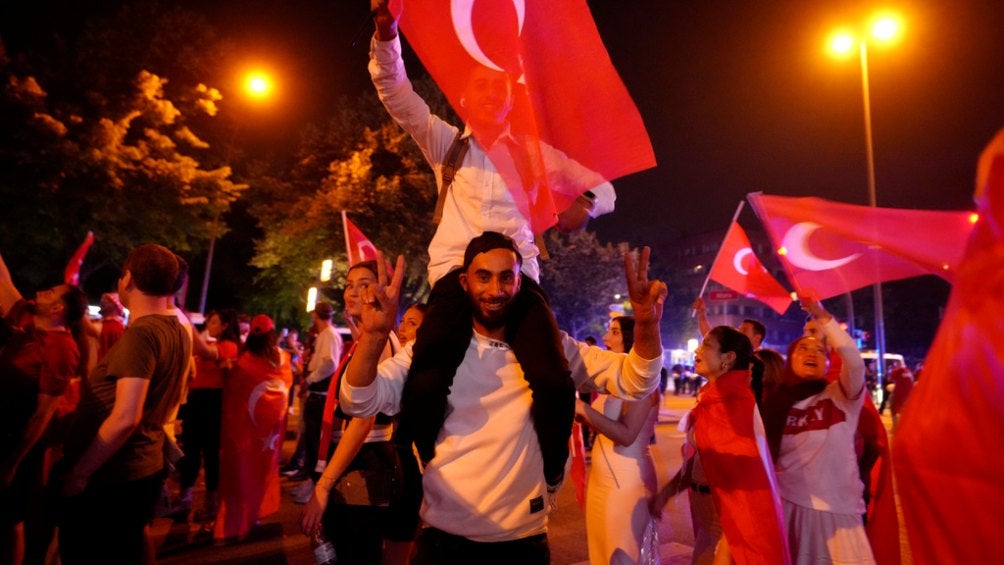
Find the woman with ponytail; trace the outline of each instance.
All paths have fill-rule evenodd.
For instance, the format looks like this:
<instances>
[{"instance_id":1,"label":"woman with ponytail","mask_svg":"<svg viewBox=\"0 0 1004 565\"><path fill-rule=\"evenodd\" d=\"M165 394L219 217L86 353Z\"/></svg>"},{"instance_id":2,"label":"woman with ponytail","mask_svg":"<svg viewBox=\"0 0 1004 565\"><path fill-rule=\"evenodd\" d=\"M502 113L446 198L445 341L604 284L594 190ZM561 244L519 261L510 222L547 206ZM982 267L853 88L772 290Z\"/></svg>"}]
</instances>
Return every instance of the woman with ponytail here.
<instances>
[{"instance_id":1,"label":"woman with ponytail","mask_svg":"<svg viewBox=\"0 0 1004 565\"><path fill-rule=\"evenodd\" d=\"M694 563L740 563L788 564L790 560L784 531L783 516L761 421L751 384L755 377L762 381L763 363L755 357L750 340L736 329L719 325L709 332L695 353L695 371L709 380L699 394L697 404L681 421L681 429L686 431L685 460L680 470L653 500L651 509L657 517L668 499L683 489L688 490L695 534Z\"/></svg>"}]
</instances>

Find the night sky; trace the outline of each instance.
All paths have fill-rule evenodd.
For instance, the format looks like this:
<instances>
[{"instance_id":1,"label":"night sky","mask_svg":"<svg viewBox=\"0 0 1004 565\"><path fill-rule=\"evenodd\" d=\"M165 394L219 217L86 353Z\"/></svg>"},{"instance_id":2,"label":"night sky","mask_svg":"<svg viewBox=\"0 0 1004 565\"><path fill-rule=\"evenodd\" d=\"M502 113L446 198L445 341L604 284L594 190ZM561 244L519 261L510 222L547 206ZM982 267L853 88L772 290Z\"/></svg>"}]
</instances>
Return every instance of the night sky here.
<instances>
[{"instance_id":1,"label":"night sky","mask_svg":"<svg viewBox=\"0 0 1004 565\"><path fill-rule=\"evenodd\" d=\"M857 25L878 5L853 2L746 1L668 1L624 2L609 0L588 2L609 53L640 110L655 148L658 167L617 180L618 211L591 224L603 239L638 244L668 240L678 235L725 228L738 202L750 191L797 196L817 196L866 205L868 196L860 71L856 57L840 62L827 56L823 48L828 32L838 24ZM906 18L906 34L896 47L871 49L869 55L878 201L880 206L946 209L969 209L977 154L1004 122L1004 8L998 0L912 1L898 5ZM349 46L369 7L366 1L186 1L181 3L204 14L225 35L235 40L240 53L279 70L283 97L263 115L248 118L247 136L271 135L273 149L293 148L299 126L324 119L337 97L369 87L366 65L369 27L356 48ZM0 34L11 50L34 41L48 41L54 32L66 34L93 14L111 14L121 2L72 3L42 1L30 4L6 3L0 14ZM741 222L755 227L752 211L745 211Z\"/></svg>"}]
</instances>

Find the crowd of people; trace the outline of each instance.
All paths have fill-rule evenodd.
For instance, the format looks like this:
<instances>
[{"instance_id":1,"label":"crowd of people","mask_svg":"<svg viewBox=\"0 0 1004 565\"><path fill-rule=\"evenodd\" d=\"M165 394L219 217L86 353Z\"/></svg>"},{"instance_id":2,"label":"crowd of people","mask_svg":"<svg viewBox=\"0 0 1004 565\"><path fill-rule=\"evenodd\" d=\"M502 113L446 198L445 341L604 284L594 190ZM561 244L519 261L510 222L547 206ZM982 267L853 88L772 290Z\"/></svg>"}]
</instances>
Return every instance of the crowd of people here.
<instances>
[{"instance_id":1,"label":"crowd of people","mask_svg":"<svg viewBox=\"0 0 1004 565\"><path fill-rule=\"evenodd\" d=\"M0 521L3 562L42 563L57 531L62 562L153 563L148 528L173 467L179 488L161 510L178 521L194 520L220 544L241 543L280 504L280 473L301 484L292 493L303 509L299 527L311 539L320 563L336 554L341 563L550 562L546 523L567 473L572 425L576 418L594 430L585 511L590 563L637 563L643 557L645 535L671 496L687 491L695 536L694 563L869 563L875 561L864 527L870 473L881 439L873 426L878 414L865 391L865 366L852 340L810 293L800 298L812 321L784 355L761 347L766 328L754 319L736 328L709 325L700 297L695 303L702 339L691 368L672 367L673 392L697 396L695 405L679 425L686 436L684 464L667 484L658 486L651 446L667 379L660 334L667 285L648 278L649 248L625 256L624 276L633 315L612 318L602 346L577 341L560 329L539 283L541 252L524 210L544 186L572 197L556 222L564 229L580 229L591 217L612 212L616 196L610 183L543 142L509 130L515 82L504 73L481 67L472 71L460 104L464 128L440 120L414 91L404 70L396 19L383 0L373 0L372 79L389 114L420 146L440 185L436 231L429 248L429 301L399 311L405 258L358 262L345 272L343 319L353 340L343 340L332 303L318 302L302 345L295 330L278 330L270 317L217 309L197 329L175 300L188 275L185 260L158 244L139 245L127 256L115 294L102 297L100 324L86 319L87 296L74 285L58 285L24 300L0 258L0 311L4 319L0 365L6 390L0 402ZM296 452L281 470L280 459L289 413L300 414ZM515 169L526 190L509 187L498 167ZM200 505L192 497L200 471L207 487Z\"/></svg>"}]
</instances>

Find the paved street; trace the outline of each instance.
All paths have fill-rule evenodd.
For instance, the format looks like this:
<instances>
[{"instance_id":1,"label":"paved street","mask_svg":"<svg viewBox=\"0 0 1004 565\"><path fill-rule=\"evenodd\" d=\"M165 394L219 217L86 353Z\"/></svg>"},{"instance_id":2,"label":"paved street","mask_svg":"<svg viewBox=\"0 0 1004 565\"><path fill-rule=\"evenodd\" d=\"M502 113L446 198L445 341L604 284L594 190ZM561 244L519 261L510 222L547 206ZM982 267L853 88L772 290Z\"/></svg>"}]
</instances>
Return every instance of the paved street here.
<instances>
[{"instance_id":1,"label":"paved street","mask_svg":"<svg viewBox=\"0 0 1004 565\"><path fill-rule=\"evenodd\" d=\"M222 547L214 545L210 536L199 532L195 525L173 523L170 519L156 519L153 530L155 543L158 549L158 562L163 564L194 565L203 563L308 565L314 563L308 540L298 530L297 522L301 507L294 503L289 493L296 484L283 479L283 504L279 513L266 518L244 543ZM575 499L574 489L567 481L559 495L559 507L550 519L549 536L553 564L562 565L588 562L584 515ZM694 401L689 397L675 397L671 395L665 398L657 431L657 441L654 447L658 474L662 483L679 467L682 436L675 428L679 418ZM689 563L693 539L686 496L682 496L668 506L659 530L663 556L669 564ZM196 507L202 502L201 480L196 491ZM287 440L284 451L288 454L292 451L295 442Z\"/></svg>"}]
</instances>

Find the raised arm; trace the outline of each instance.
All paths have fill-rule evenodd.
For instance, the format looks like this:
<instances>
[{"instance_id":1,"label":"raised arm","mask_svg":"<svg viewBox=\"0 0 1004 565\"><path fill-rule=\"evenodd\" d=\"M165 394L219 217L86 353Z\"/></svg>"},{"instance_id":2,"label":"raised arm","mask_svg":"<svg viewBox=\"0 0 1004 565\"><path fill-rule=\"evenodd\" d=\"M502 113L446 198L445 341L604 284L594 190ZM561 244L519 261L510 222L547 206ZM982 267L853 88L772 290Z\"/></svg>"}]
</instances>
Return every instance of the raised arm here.
<instances>
[{"instance_id":1,"label":"raised arm","mask_svg":"<svg viewBox=\"0 0 1004 565\"><path fill-rule=\"evenodd\" d=\"M16 303L23 298L13 283L11 275L3 259L2 255L0 255L0 316L5 316Z\"/></svg>"},{"instance_id":2,"label":"raised arm","mask_svg":"<svg viewBox=\"0 0 1004 565\"><path fill-rule=\"evenodd\" d=\"M698 297L694 301L692 306L696 314L700 333L702 338L712 329L707 317L705 304L702 297Z\"/></svg>"},{"instance_id":3,"label":"raised arm","mask_svg":"<svg viewBox=\"0 0 1004 565\"><path fill-rule=\"evenodd\" d=\"M635 339L633 349L643 359L652 359L661 358L662 348L659 326L662 317L664 304L668 291L665 283L657 280L649 280L648 275L650 248L646 246L642 248L636 265L631 254L626 254L624 260L628 291L636 322L634 331Z\"/></svg>"},{"instance_id":4,"label":"raised arm","mask_svg":"<svg viewBox=\"0 0 1004 565\"><path fill-rule=\"evenodd\" d=\"M361 315L357 323L360 333L359 340L352 358L346 368L345 381L353 387L367 387L376 379L377 367L396 320L404 269L403 255L398 257L393 278L389 278L383 254L377 251L378 282L363 290Z\"/></svg>"},{"instance_id":5,"label":"raised arm","mask_svg":"<svg viewBox=\"0 0 1004 565\"><path fill-rule=\"evenodd\" d=\"M854 341L840 326L838 322L826 311L818 300L811 294L800 294L799 298L803 309L807 311L817 323L826 337L828 346L834 349L842 359L841 372L839 379L841 388L845 396L850 399L856 399L861 396L865 382L864 375L865 371L864 362Z\"/></svg>"}]
</instances>

